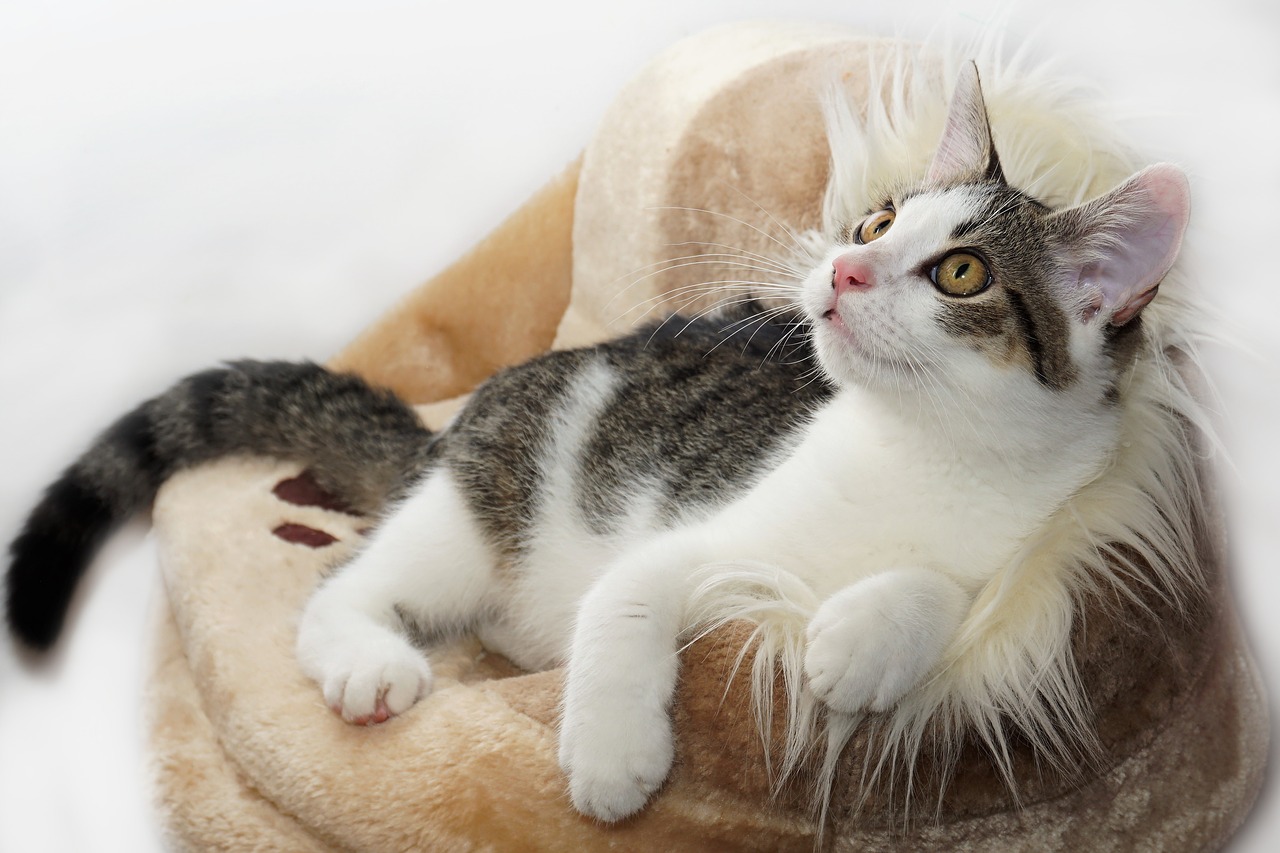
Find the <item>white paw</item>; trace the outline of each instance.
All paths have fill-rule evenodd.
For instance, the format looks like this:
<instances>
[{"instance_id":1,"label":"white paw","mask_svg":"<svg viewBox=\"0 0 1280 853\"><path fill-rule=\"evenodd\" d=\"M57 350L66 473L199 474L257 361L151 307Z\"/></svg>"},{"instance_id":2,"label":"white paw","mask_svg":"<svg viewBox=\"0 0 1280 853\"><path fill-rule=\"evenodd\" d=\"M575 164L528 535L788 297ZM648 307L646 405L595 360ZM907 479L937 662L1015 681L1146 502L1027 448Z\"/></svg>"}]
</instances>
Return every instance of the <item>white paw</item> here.
<instances>
[{"instance_id":1,"label":"white paw","mask_svg":"<svg viewBox=\"0 0 1280 853\"><path fill-rule=\"evenodd\" d=\"M298 657L304 672L319 684L328 706L350 724L365 725L380 723L407 710L430 690L432 678L430 667L422 653L403 637L375 623L352 616L343 626L335 626L335 620L308 620L305 616L298 637Z\"/></svg>"},{"instance_id":2,"label":"white paw","mask_svg":"<svg viewBox=\"0 0 1280 853\"><path fill-rule=\"evenodd\" d=\"M566 710L560 738L559 763L569 778L571 799L576 809L585 815L609 822L618 821L637 812L666 779L674 757L674 750L670 717L663 709L624 708L610 702L607 708Z\"/></svg>"},{"instance_id":3,"label":"white paw","mask_svg":"<svg viewBox=\"0 0 1280 853\"><path fill-rule=\"evenodd\" d=\"M429 666L421 653L400 637L391 634L381 642L369 643L329 662L321 683L326 703L347 722L360 725L379 723L406 711L429 691L432 676Z\"/></svg>"},{"instance_id":4,"label":"white paw","mask_svg":"<svg viewBox=\"0 0 1280 853\"><path fill-rule=\"evenodd\" d=\"M923 570L899 570L876 575L845 588L823 603L807 629L806 675L813 693L833 710L851 714L865 709L878 712L889 710L935 666L954 635L967 607L967 597L953 581L935 572Z\"/></svg>"}]
</instances>

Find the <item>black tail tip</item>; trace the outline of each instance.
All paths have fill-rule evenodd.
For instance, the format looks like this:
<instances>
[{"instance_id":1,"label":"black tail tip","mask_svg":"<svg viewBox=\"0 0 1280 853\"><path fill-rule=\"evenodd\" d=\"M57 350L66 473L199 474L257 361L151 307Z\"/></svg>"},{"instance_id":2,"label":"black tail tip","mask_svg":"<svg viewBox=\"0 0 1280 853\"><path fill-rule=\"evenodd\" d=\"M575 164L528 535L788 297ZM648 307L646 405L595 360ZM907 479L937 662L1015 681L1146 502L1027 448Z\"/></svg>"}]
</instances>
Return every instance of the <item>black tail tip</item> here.
<instances>
[{"instance_id":1,"label":"black tail tip","mask_svg":"<svg viewBox=\"0 0 1280 853\"><path fill-rule=\"evenodd\" d=\"M61 543L23 535L13 543L12 560L6 579L6 618L12 635L20 645L33 652L47 652L55 645L62 631L81 571L59 571L54 567L83 566L83 554L71 555Z\"/></svg>"},{"instance_id":2,"label":"black tail tip","mask_svg":"<svg viewBox=\"0 0 1280 853\"><path fill-rule=\"evenodd\" d=\"M77 586L100 544L125 513L117 510L94 490L69 473L55 482L32 512L23 530L10 547L11 560L6 579L6 616L11 633L20 644L35 652L46 652L54 646L61 632Z\"/></svg>"},{"instance_id":3,"label":"black tail tip","mask_svg":"<svg viewBox=\"0 0 1280 853\"><path fill-rule=\"evenodd\" d=\"M8 618L11 635L20 646L28 651L43 654L51 651L61 633L63 619L43 619L26 614L10 611Z\"/></svg>"}]
</instances>

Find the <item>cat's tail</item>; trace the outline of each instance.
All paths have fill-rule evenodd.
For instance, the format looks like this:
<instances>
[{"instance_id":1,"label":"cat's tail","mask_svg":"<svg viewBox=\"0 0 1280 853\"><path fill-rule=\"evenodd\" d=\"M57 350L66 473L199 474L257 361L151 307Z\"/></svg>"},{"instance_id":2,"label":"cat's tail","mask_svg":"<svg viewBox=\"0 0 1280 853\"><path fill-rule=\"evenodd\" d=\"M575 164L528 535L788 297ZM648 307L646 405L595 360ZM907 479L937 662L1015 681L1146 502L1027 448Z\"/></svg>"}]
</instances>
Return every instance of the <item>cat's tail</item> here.
<instances>
[{"instance_id":1,"label":"cat's tail","mask_svg":"<svg viewBox=\"0 0 1280 853\"><path fill-rule=\"evenodd\" d=\"M372 388L357 376L333 373L313 363L239 361L191 376L117 420L48 488L10 548L6 601L8 623L15 637L32 650L50 649L59 635L77 583L108 534L149 506L163 481L184 467L235 454L265 455L304 463L319 485L357 513L374 512L403 493L421 473L431 457L432 436L410 407L390 392Z\"/></svg>"}]
</instances>

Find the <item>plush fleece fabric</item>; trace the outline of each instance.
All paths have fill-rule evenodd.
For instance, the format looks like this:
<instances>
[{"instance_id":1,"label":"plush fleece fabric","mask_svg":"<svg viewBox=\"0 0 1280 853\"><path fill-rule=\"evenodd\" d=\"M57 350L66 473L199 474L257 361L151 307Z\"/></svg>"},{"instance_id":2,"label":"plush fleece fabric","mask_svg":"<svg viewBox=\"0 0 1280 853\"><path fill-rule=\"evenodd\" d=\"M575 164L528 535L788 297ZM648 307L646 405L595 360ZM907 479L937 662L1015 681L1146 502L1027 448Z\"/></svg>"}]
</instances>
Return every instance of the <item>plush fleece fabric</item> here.
<instances>
[{"instance_id":1,"label":"plush fleece fabric","mask_svg":"<svg viewBox=\"0 0 1280 853\"><path fill-rule=\"evenodd\" d=\"M618 826L601 826L572 811L555 757L561 671L525 674L466 639L433 652L436 691L400 718L369 729L347 726L332 714L292 657L297 614L321 575L355 547L372 520L281 500L272 490L299 471L271 460L232 459L178 475L162 490L154 514L169 604L159 623L151 700L158 797L173 848L195 850L813 850L817 836L805 776L773 795L743 676L730 679L745 633L730 626L685 650L675 712L678 752L671 777L644 812ZM668 294L685 284L718 277L698 268L641 279L634 272L674 254L670 246L696 239L768 254L783 221L794 227L817 226L828 161L817 94L833 78L868 100L868 59L888 45L837 31L745 25L707 33L673 47L622 93L583 156L459 262L410 295L332 361L421 403L425 420L439 422L455 398L496 369L548 348L595 340L640 319L629 307ZM835 850L1196 850L1220 847L1245 816L1261 783L1268 737L1264 694L1225 593L1223 545L1214 535L1202 544L1212 595L1185 615L1164 614L1159 631L1131 605L1087 603L1074 635L1075 658L1097 713L1103 760L1065 776L1037 766L1029 751L1015 756L1020 800L1014 800L977 744L961 753L950 785L907 816L890 781L863 791L860 738L844 754L823 843ZM335 541L316 547L276 535L284 524L324 531ZM1028 116L1046 134L1063 133L1050 116ZM916 768L926 790L936 773ZM1124 176L1101 169L1100 184ZM491 310L500 288L505 310ZM757 222L767 235L734 221Z\"/></svg>"}]
</instances>

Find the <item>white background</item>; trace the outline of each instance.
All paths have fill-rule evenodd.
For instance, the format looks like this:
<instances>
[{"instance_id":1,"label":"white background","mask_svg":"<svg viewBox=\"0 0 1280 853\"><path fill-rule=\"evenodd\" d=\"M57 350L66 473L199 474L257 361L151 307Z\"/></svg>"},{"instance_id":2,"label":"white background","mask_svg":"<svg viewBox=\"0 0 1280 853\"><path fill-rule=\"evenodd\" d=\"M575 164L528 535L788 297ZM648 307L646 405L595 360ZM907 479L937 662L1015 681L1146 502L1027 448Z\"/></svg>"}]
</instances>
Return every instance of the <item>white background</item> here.
<instances>
[{"instance_id":1,"label":"white background","mask_svg":"<svg viewBox=\"0 0 1280 853\"><path fill-rule=\"evenodd\" d=\"M0 538L9 542L39 490L112 418L187 372L229 357L325 358L417 282L456 257L577 154L615 91L665 45L716 23L753 18L829 21L921 37L935 24L970 33L1001 9L993 2L860 3L837 0L643 0L639 2L399 3L382 0L6 0L0 11ZM1150 158L1180 161L1192 175L1202 285L1223 313L1232 348L1213 348L1210 361L1222 395L1221 427L1237 467L1225 470L1238 601L1269 685L1280 683L1280 632L1275 565L1280 554L1280 458L1272 431L1280 418L1280 329L1276 315L1280 119L1280 21L1271 0L1124 4L1114 1L1028 2L1014 7L1011 44L1036 30L1044 52L1123 101ZM152 553L139 527L116 540L94 572L63 648L49 667L31 672L0 646L0 851L146 851L159 846L148 811L140 716L149 609L159 592ZM1234 846L1240 850L1280 850L1280 795L1272 785Z\"/></svg>"}]
</instances>

